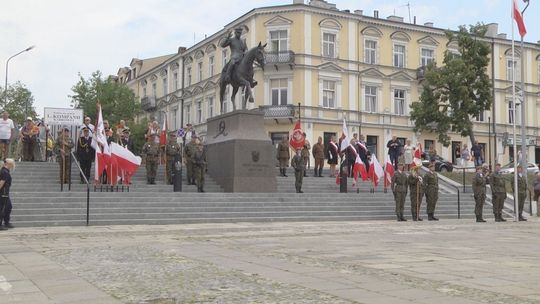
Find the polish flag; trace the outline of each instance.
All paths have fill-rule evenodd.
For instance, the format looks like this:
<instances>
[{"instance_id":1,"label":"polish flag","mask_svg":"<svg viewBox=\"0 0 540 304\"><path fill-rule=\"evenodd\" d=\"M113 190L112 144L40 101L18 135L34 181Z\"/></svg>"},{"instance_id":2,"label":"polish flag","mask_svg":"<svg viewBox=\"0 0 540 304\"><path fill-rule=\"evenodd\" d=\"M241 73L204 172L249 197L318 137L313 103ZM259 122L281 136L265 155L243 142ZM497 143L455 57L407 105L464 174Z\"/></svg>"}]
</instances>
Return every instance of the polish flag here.
<instances>
[{"instance_id":1,"label":"polish flag","mask_svg":"<svg viewBox=\"0 0 540 304\"><path fill-rule=\"evenodd\" d=\"M367 181L369 178L368 173L366 167L364 163L359 156L360 155L357 155L353 169L353 174L354 182L356 183L359 173L363 181Z\"/></svg>"},{"instance_id":2,"label":"polish flag","mask_svg":"<svg viewBox=\"0 0 540 304\"><path fill-rule=\"evenodd\" d=\"M372 180L374 187L377 187L379 182L380 178L382 178L384 174L384 171L381 165L378 161L375 155L376 154L372 154L371 160L370 162L369 175Z\"/></svg>"},{"instance_id":3,"label":"polish flag","mask_svg":"<svg viewBox=\"0 0 540 304\"><path fill-rule=\"evenodd\" d=\"M135 156L132 152L118 144L112 141L111 146L111 157L112 161L116 166L117 172L121 172L121 176L123 176L123 183L129 183L130 179L137 171L141 164L141 157ZM118 173L115 175L118 176Z\"/></svg>"},{"instance_id":4,"label":"polish flag","mask_svg":"<svg viewBox=\"0 0 540 304\"><path fill-rule=\"evenodd\" d=\"M161 132L160 137L160 145L162 146L166 145L167 139L166 141L167 135L167 115L165 115L165 116Z\"/></svg>"},{"instance_id":5,"label":"polish flag","mask_svg":"<svg viewBox=\"0 0 540 304\"><path fill-rule=\"evenodd\" d=\"M96 184L99 183L99 179L102 173L108 166L110 162L111 157L109 146L107 142L103 123L103 119L101 106L98 102L97 106L98 108L98 116L96 120L97 121L95 129L96 134L95 135L96 144L95 149L96 153L95 162L95 172L94 176Z\"/></svg>"},{"instance_id":6,"label":"polish flag","mask_svg":"<svg viewBox=\"0 0 540 304\"><path fill-rule=\"evenodd\" d=\"M305 143L305 138L303 134L304 133L302 129L301 128L301 123L300 119L298 119L295 125L293 130L292 130L289 142L290 147L296 151L297 149L301 149L304 147Z\"/></svg>"},{"instance_id":7,"label":"polish flag","mask_svg":"<svg viewBox=\"0 0 540 304\"><path fill-rule=\"evenodd\" d=\"M342 137L340 148L340 152L344 151L349 146L350 142L350 136L349 136L345 118L343 118L342 134L341 139Z\"/></svg>"},{"instance_id":8,"label":"polish flag","mask_svg":"<svg viewBox=\"0 0 540 304\"><path fill-rule=\"evenodd\" d=\"M513 0L513 5L512 14L513 20L514 18L516 22L519 30L520 36L523 37L525 36L527 32L526 29L524 22L523 17L518 7L517 2L516 0Z\"/></svg>"},{"instance_id":9,"label":"polish flag","mask_svg":"<svg viewBox=\"0 0 540 304\"><path fill-rule=\"evenodd\" d=\"M414 153L413 163L412 161L411 166L414 167L418 167L422 166L422 159L421 161L422 153L422 145L419 143L418 143Z\"/></svg>"},{"instance_id":10,"label":"polish flag","mask_svg":"<svg viewBox=\"0 0 540 304\"><path fill-rule=\"evenodd\" d=\"M385 174L384 187L385 188L386 188L390 187L392 180L393 175L394 177L394 168L390 160L389 155L386 156L386 161L384 169L385 169L384 176Z\"/></svg>"}]
</instances>

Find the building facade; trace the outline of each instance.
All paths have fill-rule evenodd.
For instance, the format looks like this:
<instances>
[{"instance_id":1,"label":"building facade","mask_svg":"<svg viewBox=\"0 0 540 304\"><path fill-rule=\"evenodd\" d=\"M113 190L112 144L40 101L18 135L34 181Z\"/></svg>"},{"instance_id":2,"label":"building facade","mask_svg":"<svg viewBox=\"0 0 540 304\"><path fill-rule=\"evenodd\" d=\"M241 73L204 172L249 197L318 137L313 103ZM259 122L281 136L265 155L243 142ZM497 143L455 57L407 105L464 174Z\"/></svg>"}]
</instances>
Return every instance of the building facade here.
<instances>
[{"instance_id":1,"label":"building facade","mask_svg":"<svg viewBox=\"0 0 540 304\"><path fill-rule=\"evenodd\" d=\"M350 132L364 135L370 150L381 160L386 156L386 144L393 136L422 143L424 147L435 146L438 155L453 161L455 148L465 143L471 146L469 139L452 133L452 146L445 147L438 143L436 133L413 133L414 122L409 117L411 103L418 101L421 91L422 67L433 61L441 66L446 49L457 53L457 44L447 41L444 30L434 27L432 23L422 25L407 23L400 17L379 18L376 10L373 16L365 16L362 11L338 10L334 5L322 0L313 0L308 4L298 1L285 5L253 9L225 26L221 30L189 48L179 48L178 54L161 57L160 63L124 82L135 92L148 116L158 120L167 117L169 129L176 129L190 122L203 137L206 132L206 119L232 110L229 89L221 110L218 84L221 71L230 56L230 51L220 47L221 42L234 28L241 27L248 47L254 47L260 42L267 43L266 69L256 68L255 78L259 83L254 89L255 102L247 105L249 109L260 108L265 114L265 124L269 137L275 142L291 131L295 119L299 116L309 141L314 143L320 135L327 141L331 135L341 136L342 120L346 119ZM529 161L540 162L540 45L526 42L524 54L516 53L517 80L521 79L522 57L524 62L526 121L520 122L520 106L514 114L512 102L512 70L511 41L503 34L498 33L496 24L490 24L485 39L492 47L491 61L488 70L494 86L494 97L492 109L473 119L476 138L484 147L486 161L508 162L512 155L511 141L506 140L508 134L512 134L512 125L514 118L519 126L526 125ZM137 67L132 60L131 67L123 69L124 74ZM235 104L240 107L242 95L238 93Z\"/></svg>"}]
</instances>

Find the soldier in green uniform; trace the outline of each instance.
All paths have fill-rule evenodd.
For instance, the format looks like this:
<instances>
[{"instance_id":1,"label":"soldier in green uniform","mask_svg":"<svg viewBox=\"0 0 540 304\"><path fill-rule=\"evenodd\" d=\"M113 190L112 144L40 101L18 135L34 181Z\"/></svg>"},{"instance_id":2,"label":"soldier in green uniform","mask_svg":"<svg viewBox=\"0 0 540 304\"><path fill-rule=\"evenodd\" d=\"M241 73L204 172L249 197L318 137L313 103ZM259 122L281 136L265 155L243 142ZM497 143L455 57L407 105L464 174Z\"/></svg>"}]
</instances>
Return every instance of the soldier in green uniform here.
<instances>
[{"instance_id":1,"label":"soldier in green uniform","mask_svg":"<svg viewBox=\"0 0 540 304\"><path fill-rule=\"evenodd\" d=\"M191 139L191 140L184 148L184 156L186 165L187 173L187 184L190 185L195 185L194 166L193 157L197 143L198 138L196 134L192 134Z\"/></svg>"},{"instance_id":2,"label":"soldier in green uniform","mask_svg":"<svg viewBox=\"0 0 540 304\"><path fill-rule=\"evenodd\" d=\"M492 197L493 211L495 218L495 222L503 222L507 221L502 217L502 211L504 206L504 202L507 196L506 190L505 181L504 177L500 173L501 165L496 163L495 170L491 175L490 180L490 184L492 192Z\"/></svg>"},{"instance_id":3,"label":"soldier in green uniform","mask_svg":"<svg viewBox=\"0 0 540 304\"><path fill-rule=\"evenodd\" d=\"M411 167L411 173L408 177L408 182L410 193L411 210L413 221L422 221L423 219L419 216L419 211L422 201L424 195L424 191L423 180L419 173L419 167Z\"/></svg>"},{"instance_id":4,"label":"soldier in green uniform","mask_svg":"<svg viewBox=\"0 0 540 304\"><path fill-rule=\"evenodd\" d=\"M302 189L301 191L304 173L306 169L304 160L301 154L302 148L297 148L296 153L291 162L291 166L294 168L295 172L295 183L296 193L303 193Z\"/></svg>"},{"instance_id":5,"label":"soldier in green uniform","mask_svg":"<svg viewBox=\"0 0 540 304\"><path fill-rule=\"evenodd\" d=\"M146 165L147 180L147 184L155 184L155 181L158 164L159 158L159 144L155 140L156 134L150 134L149 141L144 144L143 149L143 154L145 155Z\"/></svg>"},{"instance_id":6,"label":"soldier in green uniform","mask_svg":"<svg viewBox=\"0 0 540 304\"><path fill-rule=\"evenodd\" d=\"M438 182L438 177L435 171L435 164L430 162L429 167L429 171L424 175L423 179L425 190L426 199L427 207L428 221L438 221L438 218L434 217L434 213L438 198L438 193L439 189Z\"/></svg>"},{"instance_id":7,"label":"soldier in green uniform","mask_svg":"<svg viewBox=\"0 0 540 304\"><path fill-rule=\"evenodd\" d=\"M407 221L403 215L404 205L407 193L408 179L407 174L403 170L404 166L402 162L398 164L398 169L392 178L391 188L394 195L395 202L396 206L395 211L396 211L397 221Z\"/></svg>"},{"instance_id":8,"label":"soldier in green uniform","mask_svg":"<svg viewBox=\"0 0 540 304\"><path fill-rule=\"evenodd\" d=\"M517 169L518 177L518 189L517 193L518 197L517 196L518 202L518 209L519 221L525 221L528 220L524 218L522 214L523 212L524 205L528 190L526 179L523 173L523 169L521 165L518 165ZM511 183L514 196L516 195L514 179L512 179L512 183Z\"/></svg>"},{"instance_id":9,"label":"soldier in green uniform","mask_svg":"<svg viewBox=\"0 0 540 304\"><path fill-rule=\"evenodd\" d=\"M282 142L278 144L277 153L277 158L279 161L280 172L281 176L286 177L287 177L286 172L286 171L290 157L289 144L287 140L287 136L285 134L282 139Z\"/></svg>"},{"instance_id":10,"label":"soldier in green uniform","mask_svg":"<svg viewBox=\"0 0 540 304\"><path fill-rule=\"evenodd\" d=\"M305 168L307 168L309 167L310 157L310 153L309 151L311 148L310 142L306 139L306 133L303 133L303 135L305 142L302 150L301 153L302 158L305 164ZM307 170L304 170L304 177L307 177Z\"/></svg>"},{"instance_id":11,"label":"soldier in green uniform","mask_svg":"<svg viewBox=\"0 0 540 304\"><path fill-rule=\"evenodd\" d=\"M482 218L483 207L485 202L486 196L486 184L487 178L485 175L481 166L476 167L476 174L472 182L472 186L474 195L475 203L475 208L476 222L487 222Z\"/></svg>"},{"instance_id":12,"label":"soldier in green uniform","mask_svg":"<svg viewBox=\"0 0 540 304\"><path fill-rule=\"evenodd\" d=\"M172 185L172 173L174 166L175 160L181 160L181 149L177 141L176 133L177 132L173 131L169 133L168 141L164 148L165 159L167 178L166 183Z\"/></svg>"},{"instance_id":13,"label":"soldier in green uniform","mask_svg":"<svg viewBox=\"0 0 540 304\"><path fill-rule=\"evenodd\" d=\"M204 192L204 181L205 183L204 175L206 170L207 160L206 155L206 151L202 143L198 142L194 147L194 150L192 158L193 164L193 172L198 190L198 192Z\"/></svg>"},{"instance_id":14,"label":"soldier in green uniform","mask_svg":"<svg viewBox=\"0 0 540 304\"><path fill-rule=\"evenodd\" d=\"M54 148L54 151L57 156L57 161L60 167L60 179L61 183L68 183L70 179L71 159L71 151L74 146L74 143L70 136L68 128L64 128L56 140Z\"/></svg>"}]
</instances>

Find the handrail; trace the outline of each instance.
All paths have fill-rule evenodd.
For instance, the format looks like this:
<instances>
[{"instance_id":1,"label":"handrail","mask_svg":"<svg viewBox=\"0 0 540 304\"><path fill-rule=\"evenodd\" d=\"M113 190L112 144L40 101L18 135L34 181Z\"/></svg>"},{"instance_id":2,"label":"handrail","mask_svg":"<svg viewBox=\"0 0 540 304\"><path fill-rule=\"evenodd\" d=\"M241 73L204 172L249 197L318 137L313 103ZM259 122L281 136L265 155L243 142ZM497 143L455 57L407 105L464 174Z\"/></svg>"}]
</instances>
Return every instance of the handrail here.
<instances>
[{"instance_id":1,"label":"handrail","mask_svg":"<svg viewBox=\"0 0 540 304\"><path fill-rule=\"evenodd\" d=\"M458 202L457 200L458 206L458 219L460 219L461 212L460 207L461 209L460 202L460 191L458 186L457 186L449 183L445 183L448 185L454 188L457 192L457 196Z\"/></svg>"},{"instance_id":2,"label":"handrail","mask_svg":"<svg viewBox=\"0 0 540 304\"><path fill-rule=\"evenodd\" d=\"M81 175L84 179L85 182L87 186L87 203L86 222L87 227L89 224L89 211L90 199L89 201L90 195L90 187L89 182L81 168L79 163L73 151L71 153L72 158L73 156L74 161L78 168Z\"/></svg>"}]
</instances>

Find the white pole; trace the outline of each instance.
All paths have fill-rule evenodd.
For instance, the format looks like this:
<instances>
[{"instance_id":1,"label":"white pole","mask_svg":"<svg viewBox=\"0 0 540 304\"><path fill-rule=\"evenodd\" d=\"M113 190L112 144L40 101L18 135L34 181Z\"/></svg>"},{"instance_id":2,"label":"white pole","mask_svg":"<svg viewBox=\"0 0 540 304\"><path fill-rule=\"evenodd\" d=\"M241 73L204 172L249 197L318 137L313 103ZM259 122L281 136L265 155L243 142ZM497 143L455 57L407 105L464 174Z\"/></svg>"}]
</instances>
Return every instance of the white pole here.
<instances>
[{"instance_id":1,"label":"white pole","mask_svg":"<svg viewBox=\"0 0 540 304\"><path fill-rule=\"evenodd\" d=\"M515 80L516 74L515 67L516 69L515 58L515 51L514 28L514 4L512 0L512 60L512 94L513 128L513 154L514 176L514 212L515 214L514 219L517 223L518 219L518 191L517 164L518 161L517 156L516 127L516 85Z\"/></svg>"}]
</instances>

